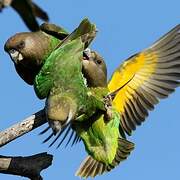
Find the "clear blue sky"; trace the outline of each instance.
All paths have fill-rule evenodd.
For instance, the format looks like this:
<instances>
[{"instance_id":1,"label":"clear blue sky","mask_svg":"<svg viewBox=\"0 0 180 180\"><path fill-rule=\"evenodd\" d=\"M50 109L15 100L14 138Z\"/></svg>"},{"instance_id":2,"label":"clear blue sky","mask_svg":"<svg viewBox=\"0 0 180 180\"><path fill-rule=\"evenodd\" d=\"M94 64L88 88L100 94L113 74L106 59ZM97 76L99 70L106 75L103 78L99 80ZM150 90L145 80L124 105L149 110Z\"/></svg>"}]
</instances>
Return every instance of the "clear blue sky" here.
<instances>
[{"instance_id":1,"label":"clear blue sky","mask_svg":"<svg viewBox=\"0 0 180 180\"><path fill-rule=\"evenodd\" d=\"M118 65L124 60L135 53L149 46L157 39L176 25L180 23L180 0L153 0L149 1L139 0L134 1L130 0L123 1L117 0L67 0L63 1L59 0L37 0L36 2L48 12L50 17L51 22L64 26L67 30L72 31L84 17L88 17L92 22L96 23L99 30L97 37L92 46L96 50L105 58L108 68L109 76ZM179 89L167 99L162 101L150 115L144 124L135 131L130 139L136 144L136 148L128 159L115 169L109 173L97 177L96 180L130 180L134 179L143 180L161 179L166 180L180 178L179 166L180 158L180 146L179 137L180 133L179 129L180 125L179 111L180 101L180 91ZM44 106L44 102L37 99L32 87L25 84L17 75L10 59L3 49L4 43L8 38L17 32L29 31L15 12L10 8L6 8L0 15L0 75L0 82L1 86L0 91L0 124L1 122L0 131L23 119ZM86 154L82 143L75 146L66 148L62 147L56 151L55 147L49 149L47 144L41 144L42 140L47 136L37 136L42 128L39 128L0 149L0 154L5 155L29 155L46 151L54 155L54 161L52 166L47 170L43 171L44 180L57 179L75 180L80 178L73 176L78 167L81 161L85 158ZM15 180L21 178L14 176L0 175L0 179Z\"/></svg>"}]
</instances>

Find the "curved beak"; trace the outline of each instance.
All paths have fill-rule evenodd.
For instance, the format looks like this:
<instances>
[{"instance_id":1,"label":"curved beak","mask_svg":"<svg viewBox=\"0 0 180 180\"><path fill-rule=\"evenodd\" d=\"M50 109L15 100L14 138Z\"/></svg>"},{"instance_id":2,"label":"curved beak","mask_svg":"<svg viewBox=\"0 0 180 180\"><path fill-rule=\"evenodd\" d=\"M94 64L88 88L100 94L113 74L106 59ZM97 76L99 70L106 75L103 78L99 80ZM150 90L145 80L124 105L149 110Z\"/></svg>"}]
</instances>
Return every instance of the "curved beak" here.
<instances>
[{"instance_id":1,"label":"curved beak","mask_svg":"<svg viewBox=\"0 0 180 180\"><path fill-rule=\"evenodd\" d=\"M9 54L14 63L17 64L21 61L23 60L23 55L18 51L14 49L12 49L8 51Z\"/></svg>"}]
</instances>

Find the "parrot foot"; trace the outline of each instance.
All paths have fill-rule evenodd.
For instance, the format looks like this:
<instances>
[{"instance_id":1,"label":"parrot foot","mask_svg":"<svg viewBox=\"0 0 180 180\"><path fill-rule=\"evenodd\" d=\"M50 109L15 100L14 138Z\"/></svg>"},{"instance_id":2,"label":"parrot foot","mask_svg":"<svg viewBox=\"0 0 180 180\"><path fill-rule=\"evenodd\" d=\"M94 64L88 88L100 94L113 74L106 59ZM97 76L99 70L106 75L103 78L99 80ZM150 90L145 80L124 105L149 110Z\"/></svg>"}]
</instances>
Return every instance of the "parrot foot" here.
<instances>
[{"instance_id":1,"label":"parrot foot","mask_svg":"<svg viewBox=\"0 0 180 180\"><path fill-rule=\"evenodd\" d=\"M105 110L106 110L104 114L104 118L106 122L109 122L112 118L112 113L113 115L112 110L112 100L111 96L106 96L105 98L104 96L104 100Z\"/></svg>"}]
</instances>

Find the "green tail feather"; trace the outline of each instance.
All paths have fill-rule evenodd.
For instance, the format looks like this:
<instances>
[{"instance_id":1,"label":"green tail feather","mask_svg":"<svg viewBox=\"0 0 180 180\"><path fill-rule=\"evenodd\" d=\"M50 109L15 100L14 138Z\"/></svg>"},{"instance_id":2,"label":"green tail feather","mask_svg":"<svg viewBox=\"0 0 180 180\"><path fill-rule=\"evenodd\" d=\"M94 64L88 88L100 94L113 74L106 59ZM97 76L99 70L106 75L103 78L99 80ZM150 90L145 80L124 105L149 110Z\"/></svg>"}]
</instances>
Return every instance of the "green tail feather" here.
<instances>
[{"instance_id":1,"label":"green tail feather","mask_svg":"<svg viewBox=\"0 0 180 180\"><path fill-rule=\"evenodd\" d=\"M81 164L78 170L77 170L75 175L84 178L91 177L95 177L96 175L100 175L104 173L105 172L110 171L118 165L119 165L120 162L126 159L130 154L130 153L134 148L134 144L131 142L124 139L119 138L118 143L119 146L114 159L112 163L112 164L107 165L101 162L94 159L90 156L87 156L86 158Z\"/></svg>"}]
</instances>

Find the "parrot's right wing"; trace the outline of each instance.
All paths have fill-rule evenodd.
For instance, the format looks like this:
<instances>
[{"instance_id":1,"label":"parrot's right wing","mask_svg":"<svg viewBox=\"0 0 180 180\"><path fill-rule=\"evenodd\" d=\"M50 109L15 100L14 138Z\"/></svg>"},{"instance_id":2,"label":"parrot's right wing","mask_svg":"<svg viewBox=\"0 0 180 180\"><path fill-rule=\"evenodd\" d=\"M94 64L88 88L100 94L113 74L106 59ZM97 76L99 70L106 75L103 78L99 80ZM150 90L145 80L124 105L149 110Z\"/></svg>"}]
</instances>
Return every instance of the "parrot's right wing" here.
<instances>
[{"instance_id":1,"label":"parrot's right wing","mask_svg":"<svg viewBox=\"0 0 180 180\"><path fill-rule=\"evenodd\" d=\"M74 58L78 59L82 59L83 53L83 49L84 45L81 40L81 38L78 38L74 40L66 43L67 44L64 44L56 50L52 52L52 53L46 61L40 72L36 77L34 85L35 91L37 96L41 99L48 97L51 90L52 86L55 86L56 81L58 77L59 69L61 68L60 65L59 61L61 61L61 63L65 63L67 61L73 61ZM52 146L61 136L64 131L65 131L64 135L58 146L58 147L61 145L68 135L71 132L67 144L69 144L71 140L74 136L74 139L71 145L75 144L80 141L80 137L76 134L74 130L71 131L71 125L72 124L67 124L51 143L50 146ZM52 133L42 142L45 143L51 139L52 136L53 138L53 133ZM51 128L49 127L43 131L39 134L43 134L45 133ZM63 72L66 73L68 72Z\"/></svg>"},{"instance_id":2,"label":"parrot's right wing","mask_svg":"<svg viewBox=\"0 0 180 180\"><path fill-rule=\"evenodd\" d=\"M61 50L64 46L72 41L80 41L76 44L82 45L83 43L83 47L82 52L83 53L84 48L87 47L94 38L97 31L95 25L90 23L88 19L84 19L77 28L58 45L48 59L53 59L51 60L47 60L43 67L41 71L36 78L35 83L35 90L38 97L42 99L43 98L47 97L49 93L49 89L52 87L53 79L53 74L57 74L55 72L57 68L57 66L52 66L51 62L54 61L55 57L52 57L58 55L60 56L60 52ZM53 35L58 38L58 31L57 33L58 28L50 24L50 26L46 23L40 27L42 31L44 31L49 34ZM69 137L69 139L67 142L68 145L69 143L73 137L72 145L75 144L80 141L80 139L78 135L72 130L72 132ZM71 127L70 125L70 128L64 128L64 130L67 129L63 137L58 146L59 147L69 134ZM55 143L62 134L63 130L62 130L50 145L51 146ZM46 142L50 140L53 135L54 134L50 134L50 136L45 139L44 142ZM49 68L53 71L51 74L49 70L47 71L47 69L51 66L54 68ZM46 131L47 130L43 130L41 134L45 133ZM65 56L69 58L73 56ZM48 72L49 73L47 74L44 72ZM46 78L43 77L45 74ZM55 54L56 50L58 52ZM45 86L42 85L45 84ZM75 137L74 134L74 132L75 133Z\"/></svg>"},{"instance_id":3,"label":"parrot's right wing","mask_svg":"<svg viewBox=\"0 0 180 180\"><path fill-rule=\"evenodd\" d=\"M180 74L180 25L178 25L168 33L156 42L149 48L131 57L115 70L110 81L109 82L108 87L111 93L116 92L113 102L116 108L120 112L121 118L121 122L124 130L130 135L132 131L136 129L136 126L141 124L145 119L148 115L148 110L152 110L154 107L154 105L158 103L161 98L167 98L170 93L174 92L175 88L179 86ZM124 87L117 91L120 87Z\"/></svg>"}]
</instances>

